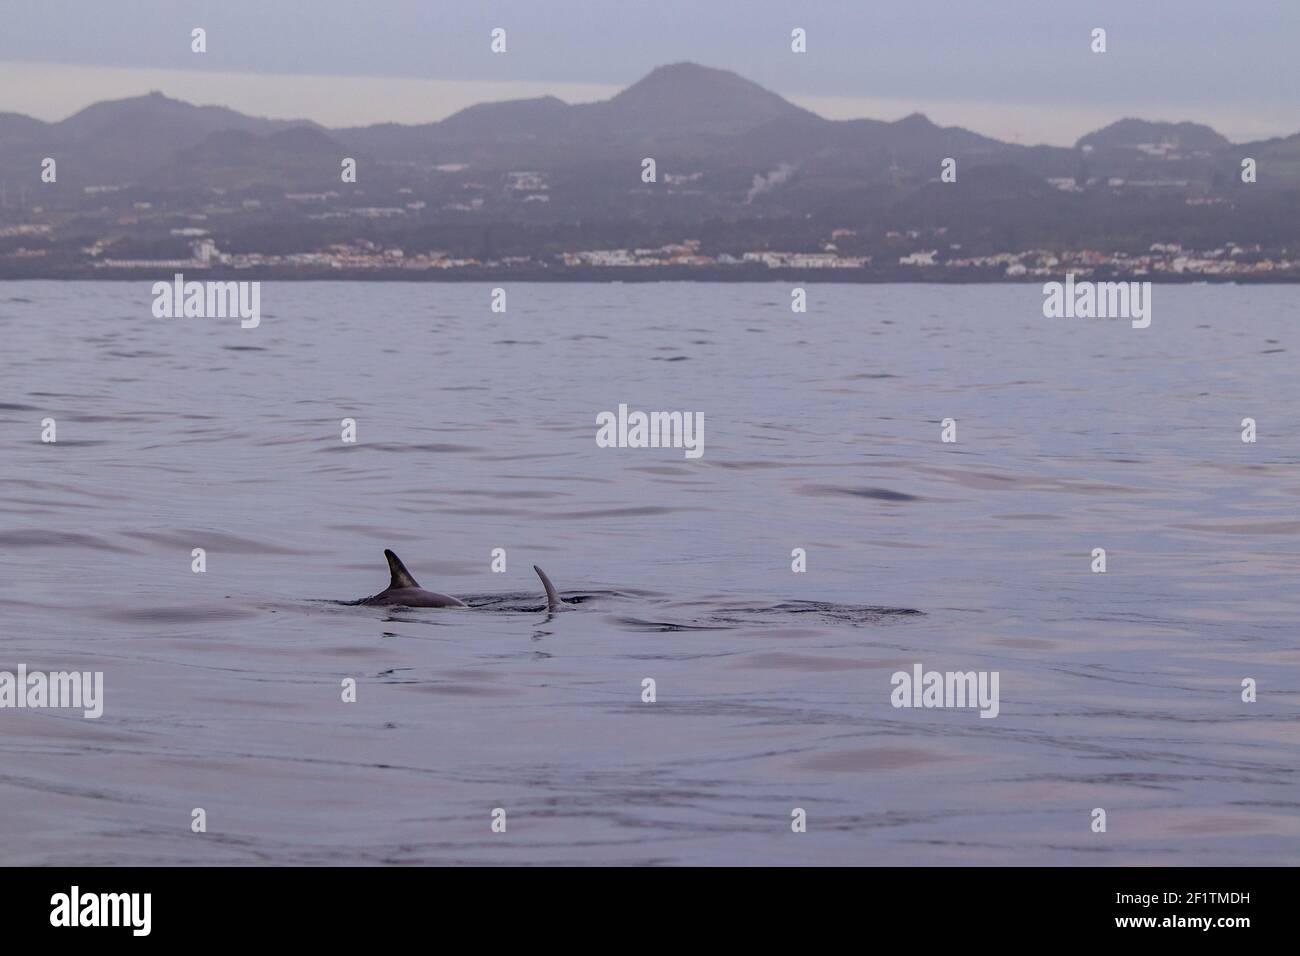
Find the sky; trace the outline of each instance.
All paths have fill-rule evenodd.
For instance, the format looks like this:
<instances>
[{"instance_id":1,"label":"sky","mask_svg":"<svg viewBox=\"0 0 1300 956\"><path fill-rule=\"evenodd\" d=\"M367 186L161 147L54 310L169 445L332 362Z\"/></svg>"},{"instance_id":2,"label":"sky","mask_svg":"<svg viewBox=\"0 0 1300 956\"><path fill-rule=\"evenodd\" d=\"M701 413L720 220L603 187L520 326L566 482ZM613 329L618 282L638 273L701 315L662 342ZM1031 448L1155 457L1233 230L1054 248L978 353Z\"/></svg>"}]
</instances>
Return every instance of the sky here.
<instances>
[{"instance_id":1,"label":"sky","mask_svg":"<svg viewBox=\"0 0 1300 956\"><path fill-rule=\"evenodd\" d=\"M918 110L944 125L959 125L1013 142L1069 145L1083 134L1122 117L1205 122L1236 141L1300 132L1300 0L779 0L133 0L0 0L0 109L56 121L95 101L159 91L190 102L225 105L253 115L312 119L329 126L435 121L475 102L552 94L573 103L606 98L659 65L685 60L730 69L826 117L895 119ZM496 26L506 29L507 53L492 54L489 35ZM797 26L807 32L807 54L791 53L790 33ZM208 53L190 52L192 28L207 30ZM1107 30L1107 53L1091 52L1091 31Z\"/></svg>"}]
</instances>

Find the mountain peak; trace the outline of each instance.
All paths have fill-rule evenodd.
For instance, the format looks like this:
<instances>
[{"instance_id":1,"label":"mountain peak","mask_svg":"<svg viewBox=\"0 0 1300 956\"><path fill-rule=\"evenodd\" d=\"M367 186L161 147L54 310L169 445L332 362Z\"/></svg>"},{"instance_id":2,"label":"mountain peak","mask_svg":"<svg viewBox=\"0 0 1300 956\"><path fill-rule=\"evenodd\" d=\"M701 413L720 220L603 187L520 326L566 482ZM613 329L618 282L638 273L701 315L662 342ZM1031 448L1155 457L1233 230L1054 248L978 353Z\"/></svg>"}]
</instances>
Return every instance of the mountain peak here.
<instances>
[{"instance_id":1,"label":"mountain peak","mask_svg":"<svg viewBox=\"0 0 1300 956\"><path fill-rule=\"evenodd\" d=\"M1209 126L1191 122L1164 122L1125 118L1086 135L1077 141L1076 148L1099 147L1139 149L1152 146L1192 150L1212 150L1226 147L1230 144L1227 139Z\"/></svg>"},{"instance_id":2,"label":"mountain peak","mask_svg":"<svg viewBox=\"0 0 1300 956\"><path fill-rule=\"evenodd\" d=\"M713 91L727 91L733 94L756 94L785 103L782 98L733 72L688 61L678 62L656 67L638 81L617 94L614 99L675 92L690 93Z\"/></svg>"},{"instance_id":3,"label":"mountain peak","mask_svg":"<svg viewBox=\"0 0 1300 956\"><path fill-rule=\"evenodd\" d=\"M783 116L799 115L805 112L778 95L732 72L685 61L658 67L602 105L621 121L646 129L669 129L681 132L739 132Z\"/></svg>"},{"instance_id":4,"label":"mountain peak","mask_svg":"<svg viewBox=\"0 0 1300 956\"><path fill-rule=\"evenodd\" d=\"M935 124L924 114L920 112L914 112L896 121L895 125L919 128L935 128Z\"/></svg>"},{"instance_id":5,"label":"mountain peak","mask_svg":"<svg viewBox=\"0 0 1300 956\"><path fill-rule=\"evenodd\" d=\"M640 82L670 78L680 78L700 80L706 80L711 77L733 77L741 79L737 74L718 68L708 67L693 61L678 61L673 63L661 65L652 69Z\"/></svg>"}]
</instances>

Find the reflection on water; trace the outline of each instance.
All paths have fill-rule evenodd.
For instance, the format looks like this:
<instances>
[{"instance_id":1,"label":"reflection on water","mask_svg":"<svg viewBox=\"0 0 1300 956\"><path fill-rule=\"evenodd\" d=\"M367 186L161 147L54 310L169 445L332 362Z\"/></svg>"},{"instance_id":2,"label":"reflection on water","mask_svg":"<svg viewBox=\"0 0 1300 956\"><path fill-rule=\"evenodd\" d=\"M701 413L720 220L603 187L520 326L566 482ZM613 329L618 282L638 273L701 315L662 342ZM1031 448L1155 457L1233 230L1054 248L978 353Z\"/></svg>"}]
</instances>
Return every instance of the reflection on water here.
<instances>
[{"instance_id":1,"label":"reflection on water","mask_svg":"<svg viewBox=\"0 0 1300 956\"><path fill-rule=\"evenodd\" d=\"M510 314L491 314L484 286L336 283L267 285L263 325L152 318L147 283L1 283L0 668L104 670L105 716L92 722L63 711L0 710L0 844L4 863L1294 863L1300 850L1297 599L1300 552L1296 294L1288 287L1156 287L1153 325L1042 319L1038 287L812 286L808 315L791 315L783 287L752 285L512 286ZM709 420L705 457L683 462L679 449L597 449L595 414L618 406L699 411ZM937 670L998 670L1001 711L892 709L889 675L919 663ZM348 606L387 583L382 549L394 546L423 585L467 600L464 610ZM574 610L548 615L531 564L543 565ZM39 442L41 418L58 420L58 444ZM189 832L191 808L207 810L209 833ZM339 442L341 419L357 419L358 444ZM508 809L508 833L490 833L492 808ZM790 833L791 808L807 809L808 833ZM1090 833L1091 808L1107 809L1108 833ZM1245 416L1259 421L1258 444L1238 439ZM1094 547L1107 549L1107 574L1088 572ZM958 443L939 443L942 419L957 420ZM491 549L507 549L507 572L490 573ZM1240 702L1244 677L1258 681L1258 703ZM190 572L195 547L207 549L207 573ZM807 551L807 573L791 573L793 549ZM346 677L358 681L356 704L339 698ZM658 700L642 704L642 679L654 678Z\"/></svg>"}]
</instances>

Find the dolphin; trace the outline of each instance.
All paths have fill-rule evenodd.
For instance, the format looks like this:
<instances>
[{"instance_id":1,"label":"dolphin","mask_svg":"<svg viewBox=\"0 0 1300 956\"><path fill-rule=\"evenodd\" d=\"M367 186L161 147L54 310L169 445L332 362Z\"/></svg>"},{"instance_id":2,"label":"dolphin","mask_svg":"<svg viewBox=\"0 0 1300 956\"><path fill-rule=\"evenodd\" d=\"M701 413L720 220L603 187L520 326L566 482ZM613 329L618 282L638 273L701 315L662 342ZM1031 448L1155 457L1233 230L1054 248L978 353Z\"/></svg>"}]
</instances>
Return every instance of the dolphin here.
<instances>
[{"instance_id":1,"label":"dolphin","mask_svg":"<svg viewBox=\"0 0 1300 956\"><path fill-rule=\"evenodd\" d=\"M389 605L410 607L461 608L469 607L463 601L451 596L423 589L406 568L399 557L391 550L385 549L384 554L390 570L390 585L383 591L357 603L365 605ZM539 567L534 566L546 592L548 611L552 611L565 607L549 578Z\"/></svg>"}]
</instances>

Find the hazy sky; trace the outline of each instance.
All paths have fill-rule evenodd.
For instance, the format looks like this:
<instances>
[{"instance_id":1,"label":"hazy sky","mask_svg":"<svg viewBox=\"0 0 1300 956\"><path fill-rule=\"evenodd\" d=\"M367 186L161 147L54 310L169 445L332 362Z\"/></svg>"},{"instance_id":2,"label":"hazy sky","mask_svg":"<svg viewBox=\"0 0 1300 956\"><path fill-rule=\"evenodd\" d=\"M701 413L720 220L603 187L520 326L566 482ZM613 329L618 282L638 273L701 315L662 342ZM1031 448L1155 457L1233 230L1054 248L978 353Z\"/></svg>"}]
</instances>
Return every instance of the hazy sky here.
<instances>
[{"instance_id":1,"label":"hazy sky","mask_svg":"<svg viewBox=\"0 0 1300 956\"><path fill-rule=\"evenodd\" d=\"M310 118L332 126L388 121L425 123L477 101L552 93L570 101L604 98L661 64L685 60L731 69L825 116L893 119L917 109L937 120L1018 142L1070 143L1085 132L1124 116L1207 122L1235 140L1300 132L1300 0L784 0L113 0L43 0L0 5L0 108L57 120L94 101L158 90L191 102L224 104L255 115ZM1107 28L1109 51L1098 55L1088 50L1092 27ZM190 30L197 25L208 30L208 53L190 53ZM507 29L508 53L489 52L489 33L494 26ZM790 30L798 25L808 33L808 53L790 53Z\"/></svg>"}]
</instances>

